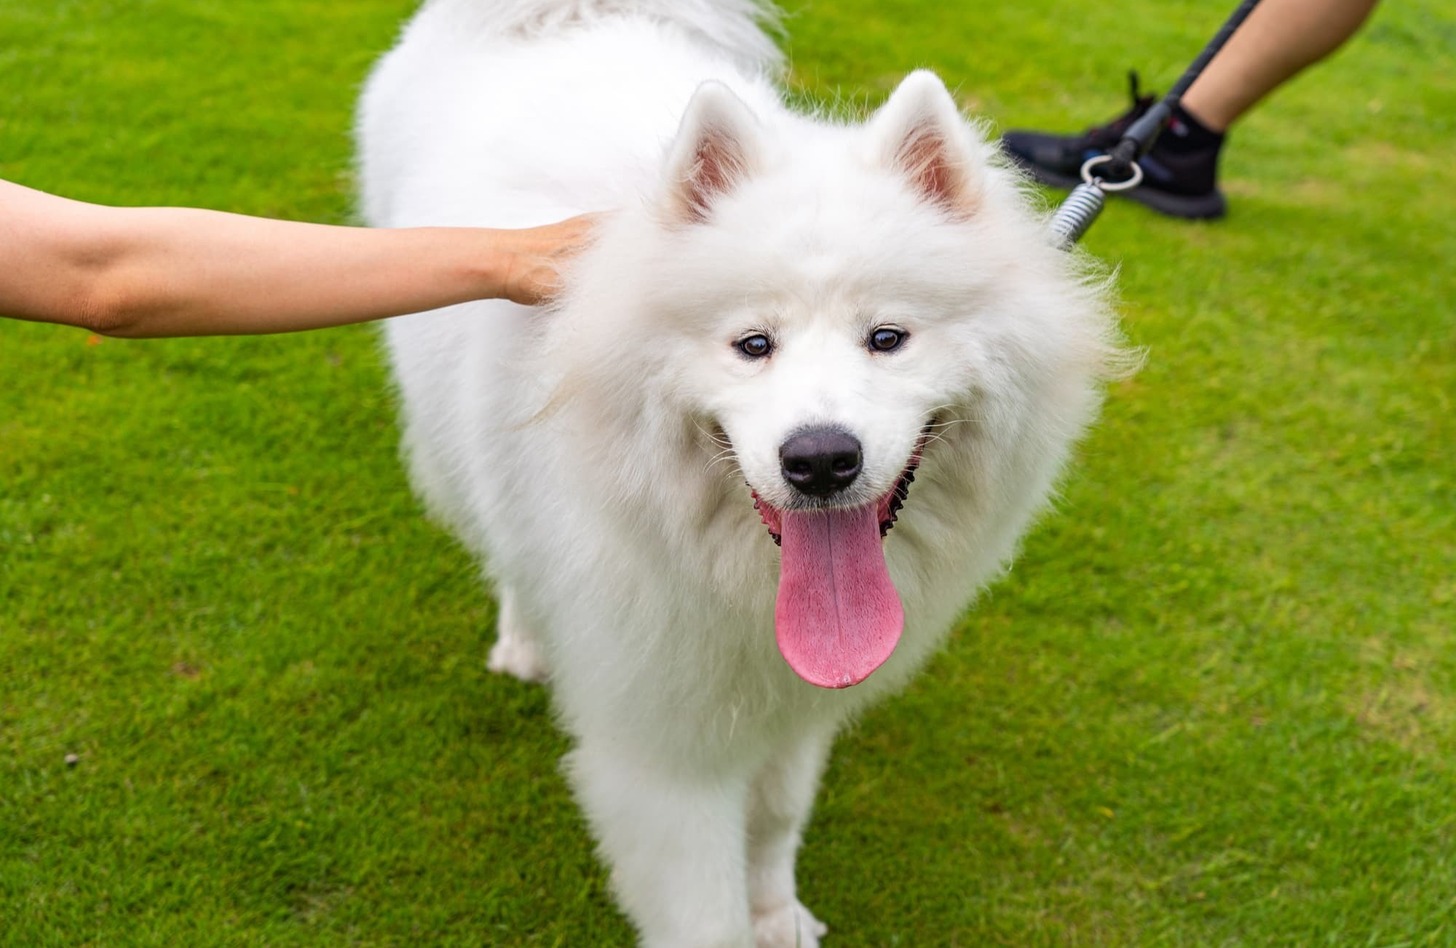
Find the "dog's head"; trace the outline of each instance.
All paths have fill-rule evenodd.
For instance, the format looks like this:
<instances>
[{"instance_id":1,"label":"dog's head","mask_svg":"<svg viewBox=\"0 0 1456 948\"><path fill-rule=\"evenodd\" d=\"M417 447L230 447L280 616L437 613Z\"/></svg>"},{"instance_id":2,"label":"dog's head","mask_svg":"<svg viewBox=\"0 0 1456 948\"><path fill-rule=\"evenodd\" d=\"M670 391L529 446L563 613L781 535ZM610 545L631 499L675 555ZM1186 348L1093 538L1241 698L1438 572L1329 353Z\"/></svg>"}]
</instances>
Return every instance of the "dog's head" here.
<instances>
[{"instance_id":1,"label":"dog's head","mask_svg":"<svg viewBox=\"0 0 1456 948\"><path fill-rule=\"evenodd\" d=\"M654 389L730 449L768 534L783 548L775 623L781 652L802 678L830 688L856 684L887 659L900 634L904 614L881 548L924 455L934 456L950 422L996 414L999 435L1066 446L1092 413L1096 365L1108 352L1110 325L1100 300L1051 243L991 145L964 119L939 79L924 71L909 76L868 123L857 126L834 125L781 114L760 118L724 85L701 86L684 116L653 211L627 242L648 249L621 267L647 271L638 317L652 332L634 342L660 350Z\"/></svg>"}]
</instances>

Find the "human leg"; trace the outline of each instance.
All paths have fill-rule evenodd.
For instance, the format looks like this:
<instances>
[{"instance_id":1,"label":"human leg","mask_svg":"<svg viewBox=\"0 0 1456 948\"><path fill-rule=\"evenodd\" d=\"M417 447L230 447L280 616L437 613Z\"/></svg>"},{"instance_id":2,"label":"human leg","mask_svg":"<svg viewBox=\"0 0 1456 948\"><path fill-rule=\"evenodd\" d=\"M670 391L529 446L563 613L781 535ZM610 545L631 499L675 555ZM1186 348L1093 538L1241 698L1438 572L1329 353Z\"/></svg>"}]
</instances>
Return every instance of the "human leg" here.
<instances>
[{"instance_id":1,"label":"human leg","mask_svg":"<svg viewBox=\"0 0 1456 948\"><path fill-rule=\"evenodd\" d=\"M1378 0L1263 0L1188 90L1166 128L1141 163L1146 176L1143 185L1123 194L1172 217L1215 218L1225 214L1225 201L1217 186L1217 168L1226 130L1271 91L1342 45L1365 22ZM1077 185L1083 162L1109 150L1157 99L1139 95L1134 77L1131 109L1111 122L1090 128L1079 135L1059 135L1027 130L1010 130L1001 137L1008 154L1038 181L1061 188Z\"/></svg>"},{"instance_id":2,"label":"human leg","mask_svg":"<svg viewBox=\"0 0 1456 948\"><path fill-rule=\"evenodd\" d=\"M1213 132L1224 132L1264 97L1309 66L1326 58L1358 30L1373 10L1378 0L1262 0L1182 98L1182 106Z\"/></svg>"}]
</instances>

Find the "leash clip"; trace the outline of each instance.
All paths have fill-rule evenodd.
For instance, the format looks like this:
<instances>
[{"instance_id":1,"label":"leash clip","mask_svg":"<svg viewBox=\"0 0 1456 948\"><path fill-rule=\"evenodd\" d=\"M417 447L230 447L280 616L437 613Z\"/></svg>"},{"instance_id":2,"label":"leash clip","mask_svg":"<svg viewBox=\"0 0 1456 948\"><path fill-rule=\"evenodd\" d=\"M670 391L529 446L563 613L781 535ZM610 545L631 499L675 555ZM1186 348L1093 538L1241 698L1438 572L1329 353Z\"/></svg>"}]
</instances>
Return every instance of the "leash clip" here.
<instances>
[{"instance_id":1,"label":"leash clip","mask_svg":"<svg viewBox=\"0 0 1456 948\"><path fill-rule=\"evenodd\" d=\"M1131 170L1131 174L1127 179L1116 182L1110 182L1094 174L1093 169L1101 165L1113 162L1113 156L1105 154L1092 157L1083 164L1080 170L1080 176L1085 183L1096 187L1105 192L1111 193L1134 189L1143 182L1144 172L1135 160L1127 163Z\"/></svg>"},{"instance_id":2,"label":"leash clip","mask_svg":"<svg viewBox=\"0 0 1456 948\"><path fill-rule=\"evenodd\" d=\"M1054 241L1063 249L1069 250L1087 231L1103 209L1106 194L1136 188L1143 181L1143 171L1135 161L1129 162L1132 172L1126 180L1115 182L1108 182L1094 173L1094 169L1115 160L1112 155L1098 155L1086 161L1080 171L1083 182L1075 187L1049 221L1049 229Z\"/></svg>"}]
</instances>

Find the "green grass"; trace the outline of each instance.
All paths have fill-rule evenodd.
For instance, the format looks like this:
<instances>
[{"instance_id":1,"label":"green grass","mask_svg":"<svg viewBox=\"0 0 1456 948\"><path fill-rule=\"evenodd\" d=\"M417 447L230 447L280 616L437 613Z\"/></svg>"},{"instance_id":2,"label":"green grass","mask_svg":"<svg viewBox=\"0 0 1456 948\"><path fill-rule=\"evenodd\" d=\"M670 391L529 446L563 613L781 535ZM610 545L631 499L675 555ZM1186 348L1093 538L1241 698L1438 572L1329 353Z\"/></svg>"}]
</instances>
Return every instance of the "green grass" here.
<instances>
[{"instance_id":1,"label":"green grass","mask_svg":"<svg viewBox=\"0 0 1456 948\"><path fill-rule=\"evenodd\" d=\"M1456 943L1456 170L1456 11L1434 0L1387 4L1348 50L1279 94L1238 128L1223 168L1233 213L1214 226L1169 222L1130 204L1110 207L1086 246L1119 267L1128 336L1149 353L1145 371L1116 387L1058 506L926 675L840 742L801 863L803 897L835 929L830 945L1446 945ZM422 519L397 462L391 401L371 330L360 328L280 338L120 342L53 327L1 324L0 346L0 945L629 944L555 761L564 748L541 691L484 673L494 608L462 550ZM361 78L410 10L410 0L0 0L0 176L81 198L118 203L182 203L326 222L351 218L349 117ZM1120 109L1124 68L1166 87L1232 5L1202 2L927 4L893 0L792 3L788 44L807 98L875 103L909 67L938 68L970 108L1002 125L1080 127Z\"/></svg>"}]
</instances>

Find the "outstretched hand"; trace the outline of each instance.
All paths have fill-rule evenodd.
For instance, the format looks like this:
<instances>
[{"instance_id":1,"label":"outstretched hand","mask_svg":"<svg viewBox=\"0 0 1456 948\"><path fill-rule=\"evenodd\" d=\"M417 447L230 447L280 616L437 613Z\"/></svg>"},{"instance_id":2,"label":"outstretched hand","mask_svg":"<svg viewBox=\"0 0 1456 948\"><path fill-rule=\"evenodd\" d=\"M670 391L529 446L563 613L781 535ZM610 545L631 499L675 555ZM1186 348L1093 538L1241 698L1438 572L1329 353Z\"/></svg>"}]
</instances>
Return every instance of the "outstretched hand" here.
<instances>
[{"instance_id":1,"label":"outstretched hand","mask_svg":"<svg viewBox=\"0 0 1456 948\"><path fill-rule=\"evenodd\" d=\"M569 262L590 243L597 225L602 218L602 214L586 214L544 226L525 229L499 231L500 251L503 255L501 296L514 302L531 305L547 301L560 291L562 273Z\"/></svg>"}]
</instances>

